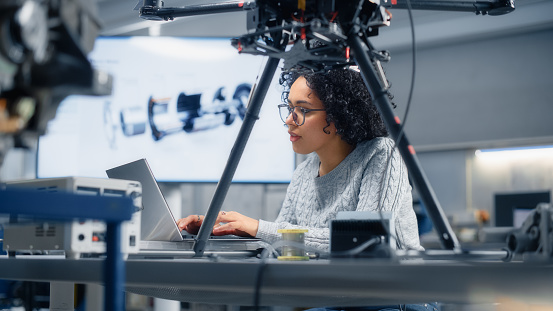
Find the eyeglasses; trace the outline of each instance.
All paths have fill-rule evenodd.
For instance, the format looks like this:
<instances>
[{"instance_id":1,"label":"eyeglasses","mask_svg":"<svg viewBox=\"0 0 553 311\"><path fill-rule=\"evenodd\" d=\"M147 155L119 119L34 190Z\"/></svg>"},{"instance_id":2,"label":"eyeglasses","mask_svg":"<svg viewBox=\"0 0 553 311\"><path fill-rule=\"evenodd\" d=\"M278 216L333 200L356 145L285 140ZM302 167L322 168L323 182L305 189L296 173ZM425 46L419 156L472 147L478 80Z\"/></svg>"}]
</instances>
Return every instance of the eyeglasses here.
<instances>
[{"instance_id":1,"label":"eyeglasses","mask_svg":"<svg viewBox=\"0 0 553 311\"><path fill-rule=\"evenodd\" d=\"M325 111L325 109L308 109L298 106L291 106L287 104L280 104L279 106L278 104L279 112L282 122L283 120L284 124L291 113L295 124L299 126L303 125L305 121L305 114L312 111Z\"/></svg>"}]
</instances>

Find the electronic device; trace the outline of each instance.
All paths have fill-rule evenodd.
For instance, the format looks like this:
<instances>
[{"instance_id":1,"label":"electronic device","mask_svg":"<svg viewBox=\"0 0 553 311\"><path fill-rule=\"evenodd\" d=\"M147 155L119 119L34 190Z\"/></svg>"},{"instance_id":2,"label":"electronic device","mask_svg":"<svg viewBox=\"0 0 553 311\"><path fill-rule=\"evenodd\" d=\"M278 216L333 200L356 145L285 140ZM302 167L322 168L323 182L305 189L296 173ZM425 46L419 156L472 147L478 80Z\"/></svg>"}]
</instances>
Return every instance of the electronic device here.
<instances>
[{"instance_id":1,"label":"electronic device","mask_svg":"<svg viewBox=\"0 0 553 311\"><path fill-rule=\"evenodd\" d=\"M63 251L66 257L75 259L87 255L97 256L106 252L106 223L101 221L86 219L63 223L52 221L37 220L30 218L12 220L4 226L4 240L3 249L9 252L15 252L19 251L35 253L40 252ZM129 197L133 199L133 203L137 208L131 220L123 223L121 237L121 251L125 257L131 253L137 253L139 245L142 198L142 185L136 181L79 177L65 177L63 178L40 179L16 181L6 183L6 189L24 188L33 189L37 191L53 193L58 192L67 192L87 196L106 196Z\"/></svg>"},{"instance_id":2,"label":"electronic device","mask_svg":"<svg viewBox=\"0 0 553 311\"><path fill-rule=\"evenodd\" d=\"M522 255L522 260L530 262L550 262L553 257L553 205L546 203L539 203L528 215L520 227L513 230L507 237L507 246L512 256L518 255Z\"/></svg>"},{"instance_id":3,"label":"electronic device","mask_svg":"<svg viewBox=\"0 0 553 311\"><path fill-rule=\"evenodd\" d=\"M48 122L55 116L58 105L63 98L72 94L105 95L111 93L112 79L108 74L94 70L86 56L92 49L96 37L100 30L99 17L93 3L70 0L62 5L53 2L19 1L0 1L0 31L3 35L0 41L0 63L2 67L0 74L0 110L11 117L19 119L18 125L5 132L17 136L23 130L30 136L35 138L44 133ZM51 26L52 20L57 20L56 26Z\"/></svg>"},{"instance_id":4,"label":"electronic device","mask_svg":"<svg viewBox=\"0 0 553 311\"><path fill-rule=\"evenodd\" d=\"M141 228L140 254L146 254L151 257L158 256L179 256L190 257L195 254L192 249L198 237L190 235L183 236L169 207L146 159L141 159L106 170L107 175L111 178L119 178L139 181L142 186L142 202L143 206ZM221 236L217 237L210 237L206 244L206 251L211 254L238 256L256 256L261 248L260 239L254 238L243 238L235 236ZM208 210L204 219L210 216Z\"/></svg>"},{"instance_id":5,"label":"electronic device","mask_svg":"<svg viewBox=\"0 0 553 311\"><path fill-rule=\"evenodd\" d=\"M520 227L527 216L532 210L534 210L539 203L551 203L551 195L550 191L541 191L539 192L511 193L499 193L494 195L494 223L495 227Z\"/></svg>"},{"instance_id":6,"label":"electronic device","mask_svg":"<svg viewBox=\"0 0 553 311\"><path fill-rule=\"evenodd\" d=\"M338 213L335 220L332 220L330 226L330 249L332 257L356 257L379 258L389 258L394 256L393 251L397 248L396 243L395 227L393 219L393 213L385 212L381 213L365 211L344 211Z\"/></svg>"},{"instance_id":7,"label":"electronic device","mask_svg":"<svg viewBox=\"0 0 553 311\"><path fill-rule=\"evenodd\" d=\"M46 134L39 137L37 156L37 178L76 176L103 178L105 169L140 158L147 158L160 182L218 182L227 156L243 121L249 95L264 58L238 54L227 39L131 36L127 37L98 37L88 57L97 69L110 73L115 84L111 96L71 96L61 102L55 118L49 122ZM277 107L281 103L281 92L275 77L260 115L260 119L244 157L245 165L240 166L233 181L247 183L288 183L295 168L295 155L290 145L286 128L282 126ZM155 66L140 66L150 61L155 59ZM159 68L173 68L160 74Z\"/></svg>"}]
</instances>

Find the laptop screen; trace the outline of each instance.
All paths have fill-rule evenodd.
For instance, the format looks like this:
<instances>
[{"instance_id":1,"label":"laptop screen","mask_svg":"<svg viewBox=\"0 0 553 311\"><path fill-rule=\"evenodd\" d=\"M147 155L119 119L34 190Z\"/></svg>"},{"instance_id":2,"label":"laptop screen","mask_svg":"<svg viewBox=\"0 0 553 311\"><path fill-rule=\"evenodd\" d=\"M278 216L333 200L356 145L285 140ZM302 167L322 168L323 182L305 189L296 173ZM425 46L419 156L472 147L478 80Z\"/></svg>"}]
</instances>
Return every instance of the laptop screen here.
<instances>
[{"instance_id":1,"label":"laptop screen","mask_svg":"<svg viewBox=\"0 0 553 311\"><path fill-rule=\"evenodd\" d=\"M108 177L113 178L138 181L142 184L142 203L143 205L141 225L141 240L146 241L180 241L183 239L174 217L164 197L148 164L145 158L113 168L106 171Z\"/></svg>"}]
</instances>

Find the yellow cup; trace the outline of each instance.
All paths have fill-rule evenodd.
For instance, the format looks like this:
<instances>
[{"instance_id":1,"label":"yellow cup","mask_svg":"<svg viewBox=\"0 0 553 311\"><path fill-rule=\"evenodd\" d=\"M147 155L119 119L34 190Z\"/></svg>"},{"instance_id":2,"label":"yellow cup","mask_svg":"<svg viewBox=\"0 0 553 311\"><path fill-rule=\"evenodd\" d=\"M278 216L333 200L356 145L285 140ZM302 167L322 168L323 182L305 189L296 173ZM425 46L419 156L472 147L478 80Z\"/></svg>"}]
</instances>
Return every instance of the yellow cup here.
<instances>
[{"instance_id":1,"label":"yellow cup","mask_svg":"<svg viewBox=\"0 0 553 311\"><path fill-rule=\"evenodd\" d=\"M302 246L304 245L304 241L305 233L309 231L306 229L279 229L278 232L282 234L282 239L285 245L282 247L281 256L278 256L277 260L309 260L305 250ZM286 245L287 241L291 242L290 245Z\"/></svg>"}]
</instances>

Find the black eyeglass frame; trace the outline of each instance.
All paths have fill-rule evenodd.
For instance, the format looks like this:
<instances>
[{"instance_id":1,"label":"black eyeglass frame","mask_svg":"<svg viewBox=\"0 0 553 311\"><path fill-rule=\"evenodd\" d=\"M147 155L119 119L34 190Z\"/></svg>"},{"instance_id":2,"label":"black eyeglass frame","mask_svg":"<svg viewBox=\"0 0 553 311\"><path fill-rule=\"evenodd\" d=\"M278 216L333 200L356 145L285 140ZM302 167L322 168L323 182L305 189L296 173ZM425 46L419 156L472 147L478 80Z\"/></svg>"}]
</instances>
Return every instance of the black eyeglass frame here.
<instances>
[{"instance_id":1,"label":"black eyeglass frame","mask_svg":"<svg viewBox=\"0 0 553 311\"><path fill-rule=\"evenodd\" d=\"M294 122L297 126L302 126L305 122L305 117L306 113L313 111L326 111L326 109L309 109L299 106L291 106L287 104L280 104L278 105L279 113L280 117L283 122L286 123L286 120L290 114L292 114ZM295 113L295 108L300 108L300 112L301 110L303 117L302 121L303 120L301 124L298 124L297 118L297 113ZM284 116L280 113L281 109L282 108L286 108L288 109L288 113L285 118L282 117Z\"/></svg>"}]
</instances>

